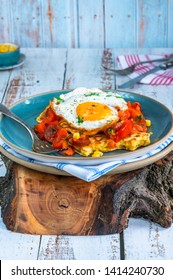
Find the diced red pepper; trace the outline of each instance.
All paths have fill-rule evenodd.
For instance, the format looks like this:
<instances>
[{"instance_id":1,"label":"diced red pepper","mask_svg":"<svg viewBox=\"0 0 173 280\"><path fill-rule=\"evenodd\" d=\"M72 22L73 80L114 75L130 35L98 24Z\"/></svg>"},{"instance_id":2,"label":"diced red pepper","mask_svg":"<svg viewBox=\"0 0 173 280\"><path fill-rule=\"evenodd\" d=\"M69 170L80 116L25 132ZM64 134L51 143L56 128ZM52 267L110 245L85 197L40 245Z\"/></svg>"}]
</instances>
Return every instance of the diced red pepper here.
<instances>
[{"instance_id":1,"label":"diced red pepper","mask_svg":"<svg viewBox=\"0 0 173 280\"><path fill-rule=\"evenodd\" d=\"M135 118L141 116L142 116L141 108L139 103L137 102L132 103L128 102L127 103L128 108L131 118Z\"/></svg>"},{"instance_id":2,"label":"diced red pepper","mask_svg":"<svg viewBox=\"0 0 173 280\"><path fill-rule=\"evenodd\" d=\"M131 115L130 114L129 109L123 111L120 111L122 110L118 111L118 115L120 119L121 120L125 120L129 119Z\"/></svg>"},{"instance_id":3,"label":"diced red pepper","mask_svg":"<svg viewBox=\"0 0 173 280\"><path fill-rule=\"evenodd\" d=\"M57 117L55 113L52 109L49 108L47 112L46 116L42 121L46 124L48 124L53 121L56 120L56 116Z\"/></svg>"},{"instance_id":4,"label":"diced red pepper","mask_svg":"<svg viewBox=\"0 0 173 280\"><path fill-rule=\"evenodd\" d=\"M121 141L119 140L123 139L131 134L133 130L133 122L130 118L130 120L128 120L125 122L123 124L117 132L115 139L114 138L115 142Z\"/></svg>"},{"instance_id":5,"label":"diced red pepper","mask_svg":"<svg viewBox=\"0 0 173 280\"><path fill-rule=\"evenodd\" d=\"M61 147L63 143L62 140L66 140L65 139L68 135L68 131L64 128L61 127L61 129L60 127L56 133L55 137L52 143L53 148L58 148L56 149L63 148Z\"/></svg>"},{"instance_id":6,"label":"diced red pepper","mask_svg":"<svg viewBox=\"0 0 173 280\"><path fill-rule=\"evenodd\" d=\"M53 148L58 149L67 149L61 152L65 155L71 156L75 153L73 149L71 149L73 148L69 146L67 141L65 140L61 140L58 142L56 142L56 137L52 144Z\"/></svg>"},{"instance_id":7,"label":"diced red pepper","mask_svg":"<svg viewBox=\"0 0 173 280\"><path fill-rule=\"evenodd\" d=\"M57 138L55 138L52 143L52 147L56 149L62 149L63 141L64 140L61 140L57 142L56 139Z\"/></svg>"},{"instance_id":8,"label":"diced red pepper","mask_svg":"<svg viewBox=\"0 0 173 280\"><path fill-rule=\"evenodd\" d=\"M109 139L108 142L108 148L110 149L114 149L116 147L116 143L113 139Z\"/></svg>"},{"instance_id":9,"label":"diced red pepper","mask_svg":"<svg viewBox=\"0 0 173 280\"><path fill-rule=\"evenodd\" d=\"M68 131L64 128L60 127L57 132L56 135L57 142L59 139L59 141L66 138L68 135Z\"/></svg>"},{"instance_id":10,"label":"diced red pepper","mask_svg":"<svg viewBox=\"0 0 173 280\"><path fill-rule=\"evenodd\" d=\"M42 140L44 140L44 133L46 128L46 124L45 126L44 122L40 122L42 123L38 123L38 124L34 126L34 130L38 135L38 137Z\"/></svg>"},{"instance_id":11,"label":"diced red pepper","mask_svg":"<svg viewBox=\"0 0 173 280\"><path fill-rule=\"evenodd\" d=\"M71 149L73 148L69 146L67 141L65 140L63 140L62 147L63 149L67 149L62 152L62 153L66 155L71 156L75 153L73 149Z\"/></svg>"}]
</instances>

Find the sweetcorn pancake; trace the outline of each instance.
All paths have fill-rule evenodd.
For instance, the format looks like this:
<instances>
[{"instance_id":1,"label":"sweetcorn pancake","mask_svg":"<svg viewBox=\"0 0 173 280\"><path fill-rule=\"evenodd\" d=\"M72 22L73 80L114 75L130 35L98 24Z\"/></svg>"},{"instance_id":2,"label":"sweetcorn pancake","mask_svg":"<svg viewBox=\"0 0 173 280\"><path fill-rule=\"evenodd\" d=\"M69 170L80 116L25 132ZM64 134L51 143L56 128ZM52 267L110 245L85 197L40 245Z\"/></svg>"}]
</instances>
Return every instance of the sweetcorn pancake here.
<instances>
[{"instance_id":1,"label":"sweetcorn pancake","mask_svg":"<svg viewBox=\"0 0 173 280\"><path fill-rule=\"evenodd\" d=\"M51 143L54 149L66 148L63 154L71 156L76 153L86 157L90 156L95 157L101 157L105 153L116 150L124 149L133 151L140 147L150 145L150 133L147 132L148 128L151 124L150 120L146 120L144 114L143 116L141 105L137 102L132 103L126 100L120 95L114 92L106 92L97 88L78 88L68 93L60 95L51 100L45 109L37 118L38 123L34 128L40 139L45 140Z\"/></svg>"}]
</instances>

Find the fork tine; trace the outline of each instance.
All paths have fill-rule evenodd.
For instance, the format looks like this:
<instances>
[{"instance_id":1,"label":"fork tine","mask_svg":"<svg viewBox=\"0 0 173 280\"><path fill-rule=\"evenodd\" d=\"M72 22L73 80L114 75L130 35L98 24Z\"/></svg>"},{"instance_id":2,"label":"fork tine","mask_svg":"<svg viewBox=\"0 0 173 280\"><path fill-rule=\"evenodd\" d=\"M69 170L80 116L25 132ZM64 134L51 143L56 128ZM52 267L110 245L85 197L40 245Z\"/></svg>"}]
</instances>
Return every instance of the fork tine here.
<instances>
[{"instance_id":1,"label":"fork tine","mask_svg":"<svg viewBox=\"0 0 173 280\"><path fill-rule=\"evenodd\" d=\"M127 67L129 68L123 69L114 69L108 68L103 65L103 68L106 70L111 71L118 74L123 75L127 75L133 72L135 67L134 65Z\"/></svg>"},{"instance_id":2,"label":"fork tine","mask_svg":"<svg viewBox=\"0 0 173 280\"><path fill-rule=\"evenodd\" d=\"M64 148L66 149L53 149L52 145L49 143L45 141L40 140L35 132L33 128L32 128L26 123L22 120L5 106L6 105L0 104L0 112L8 117L9 117L21 124L21 125L25 127L25 128L29 133L32 139L32 147L33 151L37 152L38 153L50 153L61 152L68 149Z\"/></svg>"},{"instance_id":3,"label":"fork tine","mask_svg":"<svg viewBox=\"0 0 173 280\"><path fill-rule=\"evenodd\" d=\"M32 147L34 151L38 153L42 153L46 154L58 152L59 153L65 150L67 150L67 148L57 149L53 149L53 146L52 148L51 144L44 142L46 143L37 142L39 143L34 143Z\"/></svg>"},{"instance_id":4,"label":"fork tine","mask_svg":"<svg viewBox=\"0 0 173 280\"><path fill-rule=\"evenodd\" d=\"M64 149L55 149L49 150L39 151L36 153L48 154L55 153L59 153L62 155L64 154L61 154L63 151L67 150L67 148Z\"/></svg>"}]
</instances>

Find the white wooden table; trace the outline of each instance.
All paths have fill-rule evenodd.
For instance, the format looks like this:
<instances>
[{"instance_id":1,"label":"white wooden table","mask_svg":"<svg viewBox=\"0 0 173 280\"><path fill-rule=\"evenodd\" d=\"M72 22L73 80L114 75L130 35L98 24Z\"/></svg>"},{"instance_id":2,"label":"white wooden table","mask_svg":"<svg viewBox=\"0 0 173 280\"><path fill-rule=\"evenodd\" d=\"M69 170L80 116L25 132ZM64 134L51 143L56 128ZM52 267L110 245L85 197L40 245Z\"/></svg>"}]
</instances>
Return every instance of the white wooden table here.
<instances>
[{"instance_id":1,"label":"white wooden table","mask_svg":"<svg viewBox=\"0 0 173 280\"><path fill-rule=\"evenodd\" d=\"M38 259L43 260L52 260L61 259L66 260L70 259L83 260L103 260L124 259L131 260L135 259L142 260L146 260L173 259L173 226L168 229L164 229L154 223L140 219L130 219L129 226L121 235L117 234L101 236L40 236L20 234L8 231L0 219L0 259L5 260L11 259L15 260L20 259L34 260ZM0 72L0 101L8 105L22 98L39 93L53 90L74 88L82 86L89 87L110 88L115 89L120 84L129 78L106 74L101 65L103 61L108 60L111 67L115 67L117 55L128 53L149 53L154 54L169 53L173 53L173 49L113 49L109 50L97 49L23 49L22 52L26 54L26 61L23 66L12 70ZM148 86L139 84L128 90L151 97L160 101L173 110L173 86ZM5 169L1 160L0 163L0 177L5 173Z\"/></svg>"}]
</instances>

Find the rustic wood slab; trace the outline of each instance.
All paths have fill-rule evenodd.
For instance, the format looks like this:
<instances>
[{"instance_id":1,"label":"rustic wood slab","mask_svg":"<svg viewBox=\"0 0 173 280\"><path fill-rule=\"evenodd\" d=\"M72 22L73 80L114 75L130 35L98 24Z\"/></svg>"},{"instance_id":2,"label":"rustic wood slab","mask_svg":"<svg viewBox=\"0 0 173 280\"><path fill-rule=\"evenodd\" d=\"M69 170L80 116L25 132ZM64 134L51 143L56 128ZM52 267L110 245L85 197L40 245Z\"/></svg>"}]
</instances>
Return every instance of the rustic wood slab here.
<instances>
[{"instance_id":1,"label":"rustic wood slab","mask_svg":"<svg viewBox=\"0 0 173 280\"><path fill-rule=\"evenodd\" d=\"M159 224L163 227L167 228L171 226L172 222L173 194L173 168L172 166L173 156L172 152L163 159L142 169L127 173L104 176L94 181L89 183L77 178L69 176L58 176L37 171L32 170L16 163L12 164L8 159L5 159L8 171L1 187L1 194L2 214L3 220L9 230L16 232L33 234L66 235L102 235L122 232L128 225L129 217L141 217L152 221Z\"/></svg>"}]
</instances>

